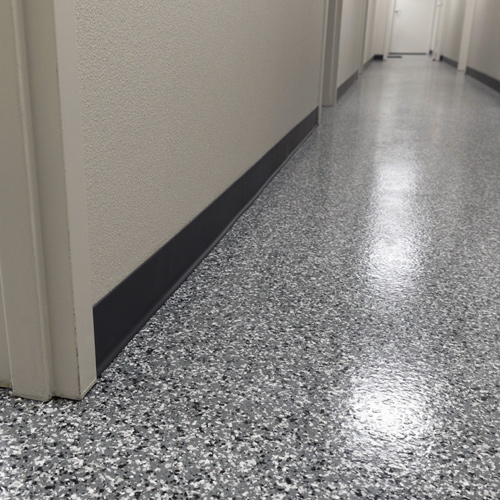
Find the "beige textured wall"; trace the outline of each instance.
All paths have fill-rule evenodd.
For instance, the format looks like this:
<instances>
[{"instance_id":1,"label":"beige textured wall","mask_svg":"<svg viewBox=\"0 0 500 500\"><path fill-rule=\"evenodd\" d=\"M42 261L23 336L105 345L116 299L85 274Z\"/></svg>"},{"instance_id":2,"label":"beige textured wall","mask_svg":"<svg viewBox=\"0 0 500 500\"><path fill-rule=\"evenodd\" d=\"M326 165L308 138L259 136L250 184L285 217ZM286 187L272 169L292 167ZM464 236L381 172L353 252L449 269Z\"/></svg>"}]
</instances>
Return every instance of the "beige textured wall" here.
<instances>
[{"instance_id":1,"label":"beige textured wall","mask_svg":"<svg viewBox=\"0 0 500 500\"><path fill-rule=\"evenodd\" d=\"M357 0L343 0L340 36L339 58L337 80L337 88L358 70L361 54L362 30L364 19L364 2Z\"/></svg>"},{"instance_id":2,"label":"beige textured wall","mask_svg":"<svg viewBox=\"0 0 500 500\"><path fill-rule=\"evenodd\" d=\"M466 0L448 0L448 3L446 7L445 18L443 29L443 38L441 51L442 55L458 62L460 51L461 38L465 12L465 6Z\"/></svg>"},{"instance_id":3,"label":"beige textured wall","mask_svg":"<svg viewBox=\"0 0 500 500\"><path fill-rule=\"evenodd\" d=\"M496 0L476 0L473 25L467 65L492 77L500 80L500 1Z\"/></svg>"},{"instance_id":4,"label":"beige textured wall","mask_svg":"<svg viewBox=\"0 0 500 500\"><path fill-rule=\"evenodd\" d=\"M324 0L216 0L197 2L182 0L76 0L76 9L84 132L85 166L87 182L93 301L98 301L186 225L318 105L319 97Z\"/></svg>"}]
</instances>

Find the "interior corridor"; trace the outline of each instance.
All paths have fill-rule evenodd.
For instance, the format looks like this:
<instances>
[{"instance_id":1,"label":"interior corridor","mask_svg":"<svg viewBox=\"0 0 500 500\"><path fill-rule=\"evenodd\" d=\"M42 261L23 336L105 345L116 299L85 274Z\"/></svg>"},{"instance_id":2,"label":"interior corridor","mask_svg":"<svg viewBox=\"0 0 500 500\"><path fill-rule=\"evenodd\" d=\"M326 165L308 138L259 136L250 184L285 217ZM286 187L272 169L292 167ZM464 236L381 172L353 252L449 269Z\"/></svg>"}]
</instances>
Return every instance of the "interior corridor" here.
<instances>
[{"instance_id":1,"label":"interior corridor","mask_svg":"<svg viewBox=\"0 0 500 500\"><path fill-rule=\"evenodd\" d=\"M481 499L500 498L500 106L497 92L448 66L415 56L372 63L334 108L323 108L321 124L213 251L124 350L82 402L54 399L46 404L11 397L8 390L0 390L0 498L110 498L176 498Z\"/></svg>"}]
</instances>

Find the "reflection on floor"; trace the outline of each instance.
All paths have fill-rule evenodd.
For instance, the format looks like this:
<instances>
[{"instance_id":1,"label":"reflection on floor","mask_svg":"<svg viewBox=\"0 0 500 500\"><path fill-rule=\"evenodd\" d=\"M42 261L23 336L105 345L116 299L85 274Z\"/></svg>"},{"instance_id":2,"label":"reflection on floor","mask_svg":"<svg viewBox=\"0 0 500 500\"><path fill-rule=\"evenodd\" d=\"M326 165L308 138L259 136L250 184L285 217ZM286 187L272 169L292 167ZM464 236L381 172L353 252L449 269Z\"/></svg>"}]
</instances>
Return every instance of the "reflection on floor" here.
<instances>
[{"instance_id":1,"label":"reflection on floor","mask_svg":"<svg viewBox=\"0 0 500 500\"><path fill-rule=\"evenodd\" d=\"M418 56L373 64L333 109L325 109L322 124L225 238L112 365L86 399L78 404L57 399L45 405L13 398L5 391L0 392L0 498L247 498L492 499L500 496L500 109L497 93L447 66Z\"/></svg>"}]
</instances>

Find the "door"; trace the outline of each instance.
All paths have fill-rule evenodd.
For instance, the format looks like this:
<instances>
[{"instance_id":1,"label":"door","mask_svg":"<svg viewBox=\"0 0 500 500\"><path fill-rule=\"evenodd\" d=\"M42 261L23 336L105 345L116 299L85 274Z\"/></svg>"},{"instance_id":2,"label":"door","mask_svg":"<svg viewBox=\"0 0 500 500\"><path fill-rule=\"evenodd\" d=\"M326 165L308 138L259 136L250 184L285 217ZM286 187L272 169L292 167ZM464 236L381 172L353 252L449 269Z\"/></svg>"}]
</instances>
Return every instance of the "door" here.
<instances>
[{"instance_id":1,"label":"door","mask_svg":"<svg viewBox=\"0 0 500 500\"><path fill-rule=\"evenodd\" d=\"M393 18L392 34L390 48L390 53L415 54L428 54L430 49L433 22L435 7L435 0L395 0L395 8Z\"/></svg>"}]
</instances>

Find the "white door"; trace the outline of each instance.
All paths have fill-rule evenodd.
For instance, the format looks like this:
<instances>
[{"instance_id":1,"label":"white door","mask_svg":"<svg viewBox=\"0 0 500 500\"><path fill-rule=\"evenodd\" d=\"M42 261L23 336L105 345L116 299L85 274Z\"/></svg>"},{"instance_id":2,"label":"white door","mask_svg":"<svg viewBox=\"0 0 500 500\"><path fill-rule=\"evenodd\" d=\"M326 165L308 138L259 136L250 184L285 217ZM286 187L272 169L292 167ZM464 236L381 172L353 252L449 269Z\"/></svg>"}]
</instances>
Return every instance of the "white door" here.
<instances>
[{"instance_id":1,"label":"white door","mask_svg":"<svg viewBox=\"0 0 500 500\"><path fill-rule=\"evenodd\" d=\"M432 27L436 0L396 0L393 21L393 25L390 49L390 53L427 54L430 49L432 31Z\"/></svg>"}]
</instances>

